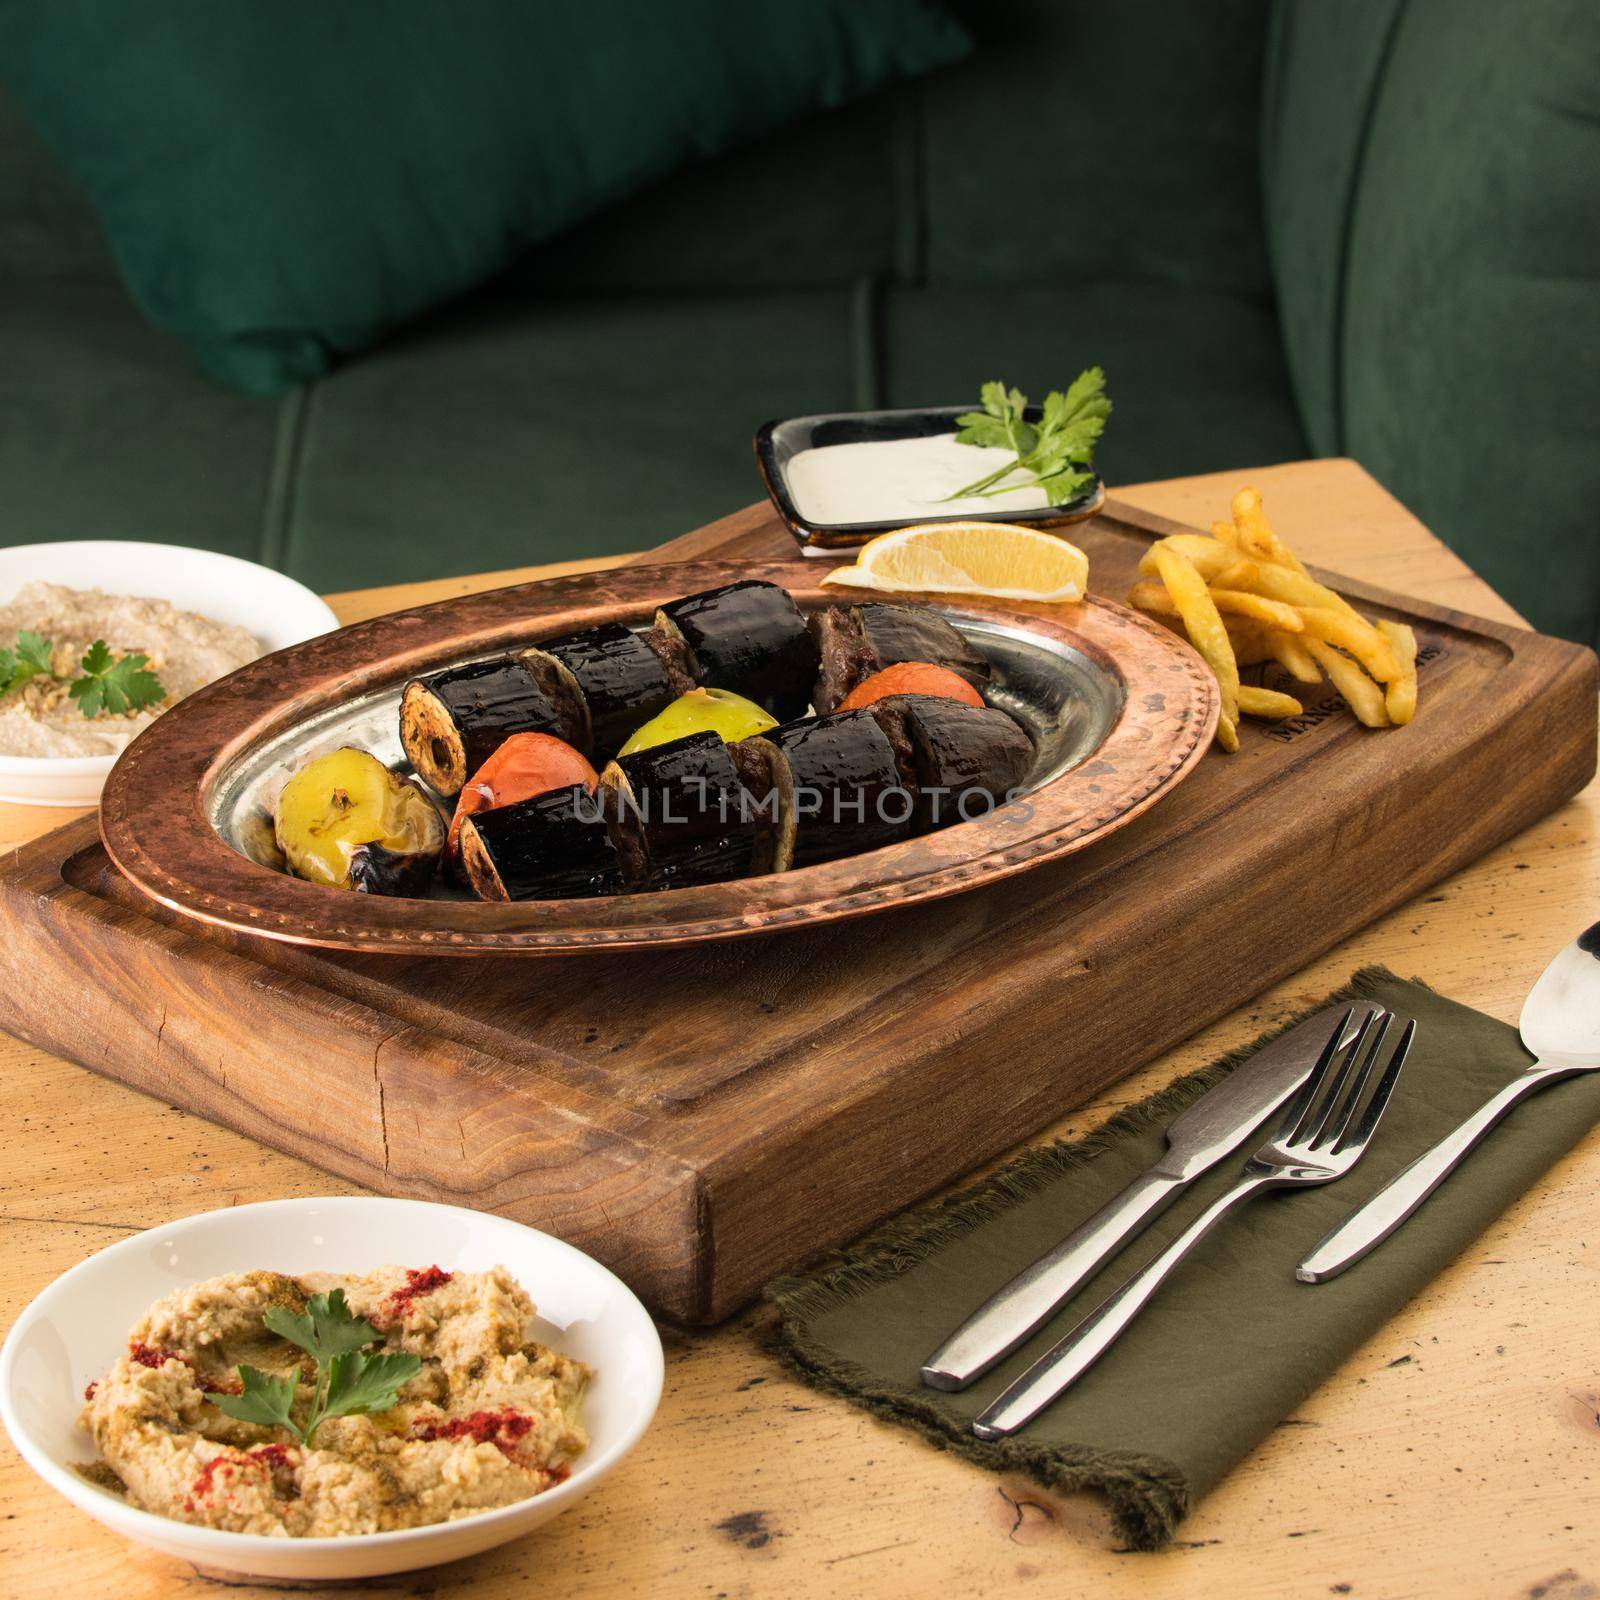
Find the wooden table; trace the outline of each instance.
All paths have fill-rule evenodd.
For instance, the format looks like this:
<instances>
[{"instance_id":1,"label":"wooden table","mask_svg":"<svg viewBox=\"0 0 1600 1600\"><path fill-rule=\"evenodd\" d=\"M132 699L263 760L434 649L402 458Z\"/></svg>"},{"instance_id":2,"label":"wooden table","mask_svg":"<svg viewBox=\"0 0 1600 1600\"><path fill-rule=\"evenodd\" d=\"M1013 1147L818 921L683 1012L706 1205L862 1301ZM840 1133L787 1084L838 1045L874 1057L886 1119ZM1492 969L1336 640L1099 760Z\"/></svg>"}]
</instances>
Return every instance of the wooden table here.
<instances>
[{"instance_id":1,"label":"wooden table","mask_svg":"<svg viewBox=\"0 0 1600 1600\"><path fill-rule=\"evenodd\" d=\"M383 1582L384 1592L650 1597L1060 1594L1110 1596L1544 1596L1558 1600L1600 1595L1600 1531L1592 1515L1600 1462L1600 1244L1590 1243L1600 1186L1600 1138L1592 1134L1463 1258L1278 1429L1184 1525L1179 1546L1157 1557L1119 1552L1094 1498L1053 1496L1020 1479L991 1477L794 1380L758 1346L755 1312L704 1336L667 1332L667 1391L653 1431L602 1491L541 1533L473 1562ZM306 1166L9 1039L0 1039L7 1149L0 1171L4 1323L59 1272L124 1235L200 1209L277 1197L354 1191ZM1507 1020L1552 953L1595 916L1600 785L1579 800L1081 1110L1044 1135L1074 1134L1331 989L1360 964L1379 961ZM1242 480L1261 485L1277 525L1315 562L1474 613L1516 621L1510 609L1352 462L1327 461L1174 481L1122 491L1132 503L1206 527ZM51 1494L7 1445L0 1447L0 1589L19 1600L114 1595L120 1600L198 1592L210 1587L184 1566L124 1544ZM344 620L517 579L606 565L592 562L336 596ZM0 806L0 845L12 845L67 819L68 812Z\"/></svg>"}]
</instances>

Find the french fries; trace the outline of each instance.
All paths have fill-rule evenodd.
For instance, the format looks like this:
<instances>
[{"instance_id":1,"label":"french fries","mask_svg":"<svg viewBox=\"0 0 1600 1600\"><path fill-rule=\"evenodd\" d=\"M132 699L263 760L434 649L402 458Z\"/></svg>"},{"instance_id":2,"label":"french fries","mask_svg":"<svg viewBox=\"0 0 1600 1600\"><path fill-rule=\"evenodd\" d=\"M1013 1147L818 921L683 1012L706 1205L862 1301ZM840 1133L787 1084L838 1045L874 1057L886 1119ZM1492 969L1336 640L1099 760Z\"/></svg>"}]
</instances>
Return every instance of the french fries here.
<instances>
[{"instance_id":1,"label":"french fries","mask_svg":"<svg viewBox=\"0 0 1600 1600\"><path fill-rule=\"evenodd\" d=\"M1395 725L1407 724L1414 714L1417 696L1416 639L1413 631L1408 625L1381 619L1378 628L1390 645L1400 668L1399 676L1386 685L1385 706L1390 722Z\"/></svg>"},{"instance_id":2,"label":"french fries","mask_svg":"<svg viewBox=\"0 0 1600 1600\"><path fill-rule=\"evenodd\" d=\"M1233 615L1253 619L1285 633L1298 633L1305 630L1301 614L1295 607L1249 592L1213 586L1210 591L1212 599L1218 610Z\"/></svg>"},{"instance_id":3,"label":"french fries","mask_svg":"<svg viewBox=\"0 0 1600 1600\"><path fill-rule=\"evenodd\" d=\"M1241 684L1238 694L1238 702L1241 712L1271 720L1278 720L1302 714L1304 708L1300 701L1287 694L1257 686Z\"/></svg>"},{"instance_id":4,"label":"french fries","mask_svg":"<svg viewBox=\"0 0 1600 1600\"><path fill-rule=\"evenodd\" d=\"M1385 685L1400 676L1399 664L1390 645L1374 627L1359 618L1324 608L1305 607L1298 610L1304 636L1338 647L1356 658L1373 679Z\"/></svg>"},{"instance_id":5,"label":"french fries","mask_svg":"<svg viewBox=\"0 0 1600 1600\"><path fill-rule=\"evenodd\" d=\"M1236 493L1230 506L1234 525L1239 530L1241 543L1247 548L1263 550L1267 559L1303 575L1307 571L1300 561L1277 536L1268 523L1259 491L1247 486Z\"/></svg>"},{"instance_id":6,"label":"french fries","mask_svg":"<svg viewBox=\"0 0 1600 1600\"><path fill-rule=\"evenodd\" d=\"M1313 657L1327 672L1330 679L1359 721L1371 728L1391 725L1386 712L1384 690L1363 672L1355 662L1327 644L1315 639L1306 641L1306 647Z\"/></svg>"},{"instance_id":7,"label":"french fries","mask_svg":"<svg viewBox=\"0 0 1600 1600\"><path fill-rule=\"evenodd\" d=\"M1219 683L1222 705L1217 736L1226 749L1237 748L1238 693L1239 683L1237 664L1222 618L1200 573L1185 556L1160 544L1155 549L1157 569L1163 585L1184 624L1191 641L1210 666Z\"/></svg>"},{"instance_id":8,"label":"french fries","mask_svg":"<svg viewBox=\"0 0 1600 1600\"><path fill-rule=\"evenodd\" d=\"M1157 542L1144 555L1128 601L1137 608L1178 622L1217 678L1222 704L1216 738L1224 750L1237 751L1240 715L1280 720L1303 714L1302 697L1240 680L1239 668L1274 663L1297 685L1319 686L1326 678L1362 724L1371 727L1401 726L1413 718L1417 698L1417 641L1410 627L1386 620L1373 624L1333 590L1316 580L1270 526L1259 492L1247 486L1232 497L1230 520L1213 522L1210 536L1181 532Z\"/></svg>"},{"instance_id":9,"label":"french fries","mask_svg":"<svg viewBox=\"0 0 1600 1600\"><path fill-rule=\"evenodd\" d=\"M1290 677L1303 684L1317 685L1322 681L1322 672L1302 641L1290 635L1269 631L1266 635L1266 645L1272 656Z\"/></svg>"}]
</instances>

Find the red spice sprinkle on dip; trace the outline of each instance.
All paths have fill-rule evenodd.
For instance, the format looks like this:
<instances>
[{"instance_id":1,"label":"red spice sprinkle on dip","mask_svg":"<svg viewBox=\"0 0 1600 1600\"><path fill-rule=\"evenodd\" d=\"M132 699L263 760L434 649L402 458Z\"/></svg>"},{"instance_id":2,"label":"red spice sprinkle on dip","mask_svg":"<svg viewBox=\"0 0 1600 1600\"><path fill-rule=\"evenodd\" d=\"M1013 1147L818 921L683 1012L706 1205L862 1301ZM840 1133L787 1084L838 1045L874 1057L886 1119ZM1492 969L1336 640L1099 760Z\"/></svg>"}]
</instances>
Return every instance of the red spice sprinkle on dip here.
<instances>
[{"instance_id":1,"label":"red spice sprinkle on dip","mask_svg":"<svg viewBox=\"0 0 1600 1600\"><path fill-rule=\"evenodd\" d=\"M455 1274L433 1265L423 1269L406 1269L406 1285L393 1291L384 1302L383 1309L386 1315L395 1319L403 1319L410 1305L417 1299L450 1282Z\"/></svg>"},{"instance_id":2,"label":"red spice sprinkle on dip","mask_svg":"<svg viewBox=\"0 0 1600 1600\"><path fill-rule=\"evenodd\" d=\"M196 1508L196 1500L209 1498L217 1488L216 1478L229 1476L241 1468L258 1466L270 1473L276 1469L290 1470L294 1464L289 1447L277 1441L252 1448L242 1454L224 1453L210 1459L203 1466L183 1504L186 1511L193 1512Z\"/></svg>"},{"instance_id":3,"label":"red spice sprinkle on dip","mask_svg":"<svg viewBox=\"0 0 1600 1600\"><path fill-rule=\"evenodd\" d=\"M160 1369L168 1360L175 1360L193 1369L193 1363L177 1352L154 1349L141 1341L133 1341L129 1347L129 1359L150 1369ZM217 1383L197 1376L195 1381L204 1394L237 1394L242 1392L242 1385L232 1382Z\"/></svg>"},{"instance_id":4,"label":"red spice sprinkle on dip","mask_svg":"<svg viewBox=\"0 0 1600 1600\"><path fill-rule=\"evenodd\" d=\"M215 1489L217 1476L232 1473L239 1466L241 1458L228 1454L220 1454L206 1462L191 1487L188 1498L184 1500L184 1509L191 1512L195 1510L196 1499L209 1498Z\"/></svg>"},{"instance_id":5,"label":"red spice sprinkle on dip","mask_svg":"<svg viewBox=\"0 0 1600 1600\"><path fill-rule=\"evenodd\" d=\"M87 1385L84 1391L84 1397L85 1401L92 1401L97 1390L98 1386L97 1382L91 1381Z\"/></svg>"},{"instance_id":6,"label":"red spice sprinkle on dip","mask_svg":"<svg viewBox=\"0 0 1600 1600\"><path fill-rule=\"evenodd\" d=\"M478 1443L493 1443L507 1458L514 1459L513 1445L528 1433L533 1425L533 1418L509 1408L498 1411L479 1410L466 1417L433 1422L420 1420L415 1424L413 1437L426 1441L469 1437Z\"/></svg>"}]
</instances>

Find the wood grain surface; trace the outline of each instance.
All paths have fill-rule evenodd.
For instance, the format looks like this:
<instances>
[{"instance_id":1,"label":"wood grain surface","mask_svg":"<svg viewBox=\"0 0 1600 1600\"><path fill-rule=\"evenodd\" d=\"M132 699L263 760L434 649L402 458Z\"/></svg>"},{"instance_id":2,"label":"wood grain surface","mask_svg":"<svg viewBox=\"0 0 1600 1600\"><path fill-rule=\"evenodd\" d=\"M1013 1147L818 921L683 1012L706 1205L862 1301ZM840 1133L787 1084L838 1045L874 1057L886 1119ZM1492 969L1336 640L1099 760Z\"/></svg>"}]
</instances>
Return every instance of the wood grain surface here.
<instances>
[{"instance_id":1,"label":"wood grain surface","mask_svg":"<svg viewBox=\"0 0 1600 1600\"><path fill-rule=\"evenodd\" d=\"M370 1593L605 1596L1047 1594L1169 1597L1302 1595L1528 1597L1577 1600L1600 1587L1600 1541L1591 1516L1600 1447L1600 1359L1595 1336L1594 1208L1600 1196L1600 1139L1590 1136L1458 1263L1315 1394L1188 1519L1180 1546L1154 1558L1116 1551L1099 1505L984 1474L793 1380L759 1348L750 1315L706 1335L669 1332L668 1388L659 1419L634 1456L599 1493L542 1533L474 1562L374 1585ZM0 1295L5 1322L52 1277L104 1244L187 1211L285 1195L355 1191L299 1162L19 1043L0 1042L7 1133L0 1214L9 1267ZM1593 917L1600 865L1595 788L1581 798L1342 944L1048 1131L1073 1134L1325 992L1363 962L1380 961L1508 1020L1552 952ZM1515 617L1351 462L1321 462L1142 487L1123 497L1202 526L1246 477L1262 486L1278 527L1315 561L1479 615ZM186 1567L129 1547L56 1499L5 1446L0 1458L0 1592L21 1597L115 1595L133 1600L215 1591ZM0 844L14 845L61 821L60 811L0 806ZM396 595L335 598L347 619L431 597L432 585Z\"/></svg>"}]
</instances>

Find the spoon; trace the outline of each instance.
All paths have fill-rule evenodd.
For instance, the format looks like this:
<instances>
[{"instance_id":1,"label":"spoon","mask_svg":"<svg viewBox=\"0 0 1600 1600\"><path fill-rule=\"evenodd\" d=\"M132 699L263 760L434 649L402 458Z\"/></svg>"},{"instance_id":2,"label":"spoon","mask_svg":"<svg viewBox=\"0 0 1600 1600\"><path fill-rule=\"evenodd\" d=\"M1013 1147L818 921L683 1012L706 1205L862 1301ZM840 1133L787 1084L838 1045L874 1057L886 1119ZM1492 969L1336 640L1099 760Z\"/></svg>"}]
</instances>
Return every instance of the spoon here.
<instances>
[{"instance_id":1,"label":"spoon","mask_svg":"<svg viewBox=\"0 0 1600 1600\"><path fill-rule=\"evenodd\" d=\"M1411 1216L1466 1155L1518 1102L1556 1081L1600 1068L1600 923L1594 923L1556 956L1525 999L1519 1022L1521 1039L1536 1062L1398 1175L1314 1247L1295 1270L1301 1282L1318 1283L1334 1277L1385 1240Z\"/></svg>"}]
</instances>

